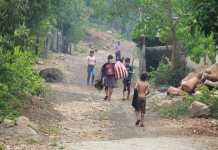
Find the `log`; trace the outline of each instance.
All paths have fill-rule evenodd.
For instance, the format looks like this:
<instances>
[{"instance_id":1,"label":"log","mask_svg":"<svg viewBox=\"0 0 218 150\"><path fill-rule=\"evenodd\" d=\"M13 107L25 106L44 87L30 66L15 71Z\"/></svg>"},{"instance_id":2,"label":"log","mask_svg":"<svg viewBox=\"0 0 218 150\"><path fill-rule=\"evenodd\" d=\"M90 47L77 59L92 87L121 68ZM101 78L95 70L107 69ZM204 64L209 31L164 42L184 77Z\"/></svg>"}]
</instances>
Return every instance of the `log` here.
<instances>
[{"instance_id":1,"label":"log","mask_svg":"<svg viewBox=\"0 0 218 150\"><path fill-rule=\"evenodd\" d=\"M211 74L203 73L202 80L201 78L202 82L205 82L207 80L215 82L218 81L217 75L215 74Z\"/></svg>"},{"instance_id":2,"label":"log","mask_svg":"<svg viewBox=\"0 0 218 150\"><path fill-rule=\"evenodd\" d=\"M217 88L218 90L218 81L216 82L214 82L207 80L203 83L206 85L210 87Z\"/></svg>"},{"instance_id":3,"label":"log","mask_svg":"<svg viewBox=\"0 0 218 150\"><path fill-rule=\"evenodd\" d=\"M196 77L192 77L190 80L186 81L182 81L182 82L181 86L183 91L190 93L192 93L194 89L199 82L198 78Z\"/></svg>"},{"instance_id":4,"label":"log","mask_svg":"<svg viewBox=\"0 0 218 150\"><path fill-rule=\"evenodd\" d=\"M187 81L191 79L193 77L194 73L192 72L188 74L182 81Z\"/></svg>"},{"instance_id":5,"label":"log","mask_svg":"<svg viewBox=\"0 0 218 150\"><path fill-rule=\"evenodd\" d=\"M177 95L184 96L185 94L186 93L182 90L181 89L170 86L167 91L167 95Z\"/></svg>"}]
</instances>

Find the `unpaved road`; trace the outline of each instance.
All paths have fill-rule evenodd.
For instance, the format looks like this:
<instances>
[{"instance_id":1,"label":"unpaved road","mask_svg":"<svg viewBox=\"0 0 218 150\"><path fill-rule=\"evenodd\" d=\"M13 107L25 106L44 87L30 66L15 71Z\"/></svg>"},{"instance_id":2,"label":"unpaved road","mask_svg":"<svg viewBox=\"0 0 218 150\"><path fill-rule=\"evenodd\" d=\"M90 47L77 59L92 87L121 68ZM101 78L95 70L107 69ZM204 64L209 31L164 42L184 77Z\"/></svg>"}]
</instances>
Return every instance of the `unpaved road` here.
<instances>
[{"instance_id":1,"label":"unpaved road","mask_svg":"<svg viewBox=\"0 0 218 150\"><path fill-rule=\"evenodd\" d=\"M197 129L206 129L201 127L204 122L210 122L210 119L198 119L193 121L193 119L181 120L177 120L170 118L162 118L150 109L145 116L145 127L137 127L134 125L135 121L135 116L133 108L131 106L131 100L126 101L122 101L122 85L120 80L118 88L114 90L111 103L102 99L105 95L104 91L99 92L93 86L86 86L86 78L87 74L85 66L87 54L78 53L74 56L59 54L54 54L55 59L43 62L45 63L39 66L40 69L53 67L58 68L63 72L65 79L63 83L58 83L48 84L51 90L51 96L49 96L49 102L53 105L54 111L52 111L39 107L38 111L27 113L28 117L39 126L38 132L41 139L40 141L18 139L13 137L9 137L3 138L8 141L12 148L9 150L57 150L61 149L68 150L134 150L214 150L218 149L217 137L204 134ZM113 49L109 50L102 50L96 53L97 60L96 73L96 79L100 76L100 69L102 65L106 60L108 54L113 54ZM132 58L132 54L135 44L128 42L121 42L123 50L122 54L126 57ZM163 97L165 93L159 93L153 88L150 98L147 99L149 107L156 97ZM134 64L137 66L137 59Z\"/></svg>"},{"instance_id":2,"label":"unpaved road","mask_svg":"<svg viewBox=\"0 0 218 150\"><path fill-rule=\"evenodd\" d=\"M86 63L86 55L80 54L76 56L62 55L56 55L61 57L61 59L48 62L42 67L57 67L65 74L65 81L62 83L50 84L53 96L52 103L54 103L54 108L60 115L59 121L54 125L58 131L57 135L50 137L50 141L44 149L91 150L107 150L112 149L116 150L125 149L130 150L134 149L139 150L143 149L150 150L195 150L212 150L218 148L216 142L218 138L216 137L205 136L196 134L191 130L186 129L183 125L176 120L159 117L156 113L149 110L145 116L145 127L142 128L134 126L135 120L134 112L131 106L131 101L121 101L122 95L122 89L120 80L119 82L119 88L115 89L111 102L105 101L103 100L104 92L98 92L91 86L86 87L86 69L84 66ZM97 77L99 77L100 68L105 61L108 54L113 54L113 51L100 51L96 54L97 60L97 65L96 67ZM134 45L130 44L123 53L124 55L132 58L131 50L134 49ZM148 102L153 100L148 98Z\"/></svg>"}]
</instances>

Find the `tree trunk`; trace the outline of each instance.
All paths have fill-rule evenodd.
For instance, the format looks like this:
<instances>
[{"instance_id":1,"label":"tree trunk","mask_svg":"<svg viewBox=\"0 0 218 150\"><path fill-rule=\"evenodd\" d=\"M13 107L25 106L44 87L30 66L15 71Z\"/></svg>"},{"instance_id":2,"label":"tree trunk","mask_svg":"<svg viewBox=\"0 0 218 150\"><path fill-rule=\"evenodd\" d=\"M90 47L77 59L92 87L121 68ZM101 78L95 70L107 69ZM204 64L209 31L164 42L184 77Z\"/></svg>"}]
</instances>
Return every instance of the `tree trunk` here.
<instances>
[{"instance_id":1,"label":"tree trunk","mask_svg":"<svg viewBox=\"0 0 218 150\"><path fill-rule=\"evenodd\" d=\"M207 80L203 83L208 86L210 87L217 88L218 88L218 82L214 82Z\"/></svg>"},{"instance_id":2,"label":"tree trunk","mask_svg":"<svg viewBox=\"0 0 218 150\"><path fill-rule=\"evenodd\" d=\"M199 82L198 78L196 77L191 78L190 80L186 81L182 81L181 86L182 90L186 91L184 92L192 93L194 89Z\"/></svg>"},{"instance_id":3,"label":"tree trunk","mask_svg":"<svg viewBox=\"0 0 218 150\"><path fill-rule=\"evenodd\" d=\"M48 57L48 53L50 48L51 40L52 33L51 32L47 32L45 41L44 50L44 59L46 59L47 61Z\"/></svg>"},{"instance_id":4,"label":"tree trunk","mask_svg":"<svg viewBox=\"0 0 218 150\"><path fill-rule=\"evenodd\" d=\"M178 88L173 87L169 87L167 91L167 95L177 94L181 96L185 95L185 92L182 90Z\"/></svg>"},{"instance_id":5,"label":"tree trunk","mask_svg":"<svg viewBox=\"0 0 218 150\"><path fill-rule=\"evenodd\" d=\"M178 52L177 53L178 49L177 51L177 45L176 32L176 28L173 24L172 31L172 41L173 45L172 56L172 62L173 68L176 68L177 64L177 60Z\"/></svg>"},{"instance_id":6,"label":"tree trunk","mask_svg":"<svg viewBox=\"0 0 218 150\"><path fill-rule=\"evenodd\" d=\"M178 63L177 62L177 56L179 53L177 51L177 45L176 30L176 25L174 25L173 20L173 5L172 0L168 0L167 3L168 1L168 16L170 21L171 37L173 49L172 52L172 62L173 68L176 68Z\"/></svg>"}]
</instances>

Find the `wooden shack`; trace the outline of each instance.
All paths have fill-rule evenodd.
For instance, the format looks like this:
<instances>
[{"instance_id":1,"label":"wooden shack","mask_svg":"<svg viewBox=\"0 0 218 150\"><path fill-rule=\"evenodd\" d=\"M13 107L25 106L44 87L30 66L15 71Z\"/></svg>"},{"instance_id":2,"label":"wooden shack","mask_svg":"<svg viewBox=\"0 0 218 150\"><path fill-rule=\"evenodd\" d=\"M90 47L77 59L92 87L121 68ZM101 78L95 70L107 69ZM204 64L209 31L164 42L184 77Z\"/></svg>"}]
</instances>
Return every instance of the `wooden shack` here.
<instances>
[{"instance_id":1,"label":"wooden shack","mask_svg":"<svg viewBox=\"0 0 218 150\"><path fill-rule=\"evenodd\" d=\"M139 49L139 68L141 73L144 72L148 72L152 70L152 68L156 68L155 69L159 66L160 61L166 61L164 62L171 61L172 55L172 46L164 43L160 42L159 38L156 38L152 40L148 38L139 37L139 38L133 40L137 45L137 46Z\"/></svg>"}]
</instances>

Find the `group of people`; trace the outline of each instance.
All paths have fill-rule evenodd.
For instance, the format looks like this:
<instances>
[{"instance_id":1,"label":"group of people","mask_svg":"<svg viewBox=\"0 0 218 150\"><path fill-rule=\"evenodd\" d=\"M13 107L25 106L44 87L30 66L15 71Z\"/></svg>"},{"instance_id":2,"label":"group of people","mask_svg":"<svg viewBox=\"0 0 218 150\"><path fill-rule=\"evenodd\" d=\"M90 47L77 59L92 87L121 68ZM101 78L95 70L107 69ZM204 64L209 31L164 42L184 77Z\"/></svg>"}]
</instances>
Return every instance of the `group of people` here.
<instances>
[{"instance_id":1,"label":"group of people","mask_svg":"<svg viewBox=\"0 0 218 150\"><path fill-rule=\"evenodd\" d=\"M121 58L121 48L119 40L115 46L115 52L116 60L115 62L114 59L112 55L108 55L107 60L107 62L102 66L101 71L101 76L102 78L106 96L105 95L104 100L106 100L111 101L111 97L113 92L113 89L118 87L117 82L115 78L115 69L114 69L116 61L119 61L123 62L128 72L128 76L127 77L123 79L123 96L122 100L128 100L130 97L131 80L133 71L132 65L131 67L130 62L130 58L124 58L126 59ZM134 97L133 100L134 101L133 106L135 108L136 118L137 119L135 125L139 125L142 127L144 126L143 121L144 123L144 116L146 108L146 95L148 95L150 91L149 85L146 81L147 79L146 74L142 74L140 78L140 81L137 82L134 89L134 94L135 96L137 92L137 97ZM94 51L90 51L90 53L87 59L88 64L87 65L87 71L88 75L87 80L87 86L89 86L91 75L92 77L91 84L93 85L94 84L95 74L95 70L96 58L94 55Z\"/></svg>"}]
</instances>

